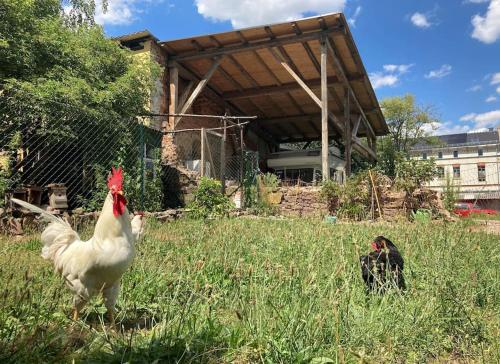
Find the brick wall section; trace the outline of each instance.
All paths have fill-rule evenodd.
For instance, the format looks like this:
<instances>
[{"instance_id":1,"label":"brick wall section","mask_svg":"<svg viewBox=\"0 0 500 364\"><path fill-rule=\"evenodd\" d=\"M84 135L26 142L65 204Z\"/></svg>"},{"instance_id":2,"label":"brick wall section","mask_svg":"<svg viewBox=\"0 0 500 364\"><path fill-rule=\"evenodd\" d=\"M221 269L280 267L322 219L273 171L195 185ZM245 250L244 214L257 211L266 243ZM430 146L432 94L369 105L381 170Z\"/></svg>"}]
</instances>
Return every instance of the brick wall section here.
<instances>
[{"instance_id":1,"label":"brick wall section","mask_svg":"<svg viewBox=\"0 0 500 364\"><path fill-rule=\"evenodd\" d=\"M278 206L280 213L285 216L306 217L321 217L327 215L327 205L320 197L320 187L282 187L278 190L282 195L281 203Z\"/></svg>"}]
</instances>

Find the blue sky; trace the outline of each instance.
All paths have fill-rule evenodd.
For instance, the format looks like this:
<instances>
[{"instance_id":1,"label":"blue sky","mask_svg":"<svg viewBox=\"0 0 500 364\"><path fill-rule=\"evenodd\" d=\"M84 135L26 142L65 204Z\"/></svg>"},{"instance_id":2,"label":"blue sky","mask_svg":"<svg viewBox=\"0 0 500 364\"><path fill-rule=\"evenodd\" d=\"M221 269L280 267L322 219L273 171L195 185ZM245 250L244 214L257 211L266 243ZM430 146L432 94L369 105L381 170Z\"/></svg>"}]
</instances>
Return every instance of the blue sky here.
<instances>
[{"instance_id":1,"label":"blue sky","mask_svg":"<svg viewBox=\"0 0 500 364\"><path fill-rule=\"evenodd\" d=\"M440 120L434 132L439 134L483 129L500 125L500 0L291 0L109 0L108 12L104 14L98 12L96 20L103 25L107 35L114 36L147 29L161 40L167 40L255 25L286 20L335 11L343 11L350 22L353 35L379 99L409 93L415 94L419 103L434 106Z\"/></svg>"}]
</instances>

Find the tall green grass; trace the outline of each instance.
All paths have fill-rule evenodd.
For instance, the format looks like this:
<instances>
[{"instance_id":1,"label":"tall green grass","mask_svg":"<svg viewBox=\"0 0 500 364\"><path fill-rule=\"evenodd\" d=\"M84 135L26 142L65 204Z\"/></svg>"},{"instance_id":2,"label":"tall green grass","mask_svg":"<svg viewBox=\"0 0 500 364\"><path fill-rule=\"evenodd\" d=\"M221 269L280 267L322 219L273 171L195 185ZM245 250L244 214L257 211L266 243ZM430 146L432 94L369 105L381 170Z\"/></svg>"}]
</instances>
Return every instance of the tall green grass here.
<instances>
[{"instance_id":1,"label":"tall green grass","mask_svg":"<svg viewBox=\"0 0 500 364\"><path fill-rule=\"evenodd\" d=\"M144 241L138 245L138 254L131 270L125 274L118 306L119 329L112 331L103 320L104 307L97 298L87 306L81 321L73 322L69 319L70 296L61 279L54 274L50 265L39 257L40 243L31 237L19 241L0 237L0 362L141 362L332 363L407 363L459 361L464 362L493 363L499 361L499 237L469 232L465 225L440 223L426 224L327 224L311 220L234 219L207 222L180 221L163 225L150 221ZM358 255L368 252L370 239L381 234L396 242L406 261L405 271L408 289L406 293L392 291L383 296L366 295L360 275Z\"/></svg>"}]
</instances>

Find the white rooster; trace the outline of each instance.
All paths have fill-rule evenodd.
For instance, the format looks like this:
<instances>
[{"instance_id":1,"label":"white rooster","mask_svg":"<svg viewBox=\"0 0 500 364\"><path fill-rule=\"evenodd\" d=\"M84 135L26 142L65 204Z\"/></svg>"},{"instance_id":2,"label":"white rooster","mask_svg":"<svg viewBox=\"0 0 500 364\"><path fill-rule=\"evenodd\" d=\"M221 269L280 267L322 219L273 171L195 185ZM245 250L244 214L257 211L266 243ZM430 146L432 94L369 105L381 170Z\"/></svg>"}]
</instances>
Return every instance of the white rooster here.
<instances>
[{"instance_id":1,"label":"white rooster","mask_svg":"<svg viewBox=\"0 0 500 364\"><path fill-rule=\"evenodd\" d=\"M79 312L92 296L102 293L105 305L107 309L109 319L114 325L114 308L119 293L121 277L131 265L135 255L134 243L142 233L143 227L143 220L142 215L136 215L131 222L122 189L123 177L121 166L118 170L112 169L112 173L108 179L109 192L104 203L102 210L95 227L93 237L87 241L82 241L77 232L73 230L67 222L23 201L12 199L12 201L32 211L40 214L51 223L42 231L41 239L44 245L42 249L42 258L53 261L56 270L65 278L67 285L74 294L73 303L73 319L78 320Z\"/></svg>"}]
</instances>

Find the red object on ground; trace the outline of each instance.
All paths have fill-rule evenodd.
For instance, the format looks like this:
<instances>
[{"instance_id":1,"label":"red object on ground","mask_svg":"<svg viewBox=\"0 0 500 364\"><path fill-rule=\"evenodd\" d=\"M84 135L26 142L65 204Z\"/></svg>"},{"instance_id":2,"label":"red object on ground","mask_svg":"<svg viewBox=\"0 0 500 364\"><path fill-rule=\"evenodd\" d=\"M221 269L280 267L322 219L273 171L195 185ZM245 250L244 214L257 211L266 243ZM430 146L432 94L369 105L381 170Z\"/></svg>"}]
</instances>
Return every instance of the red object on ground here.
<instances>
[{"instance_id":1,"label":"red object on ground","mask_svg":"<svg viewBox=\"0 0 500 364\"><path fill-rule=\"evenodd\" d=\"M455 209L452 211L456 214L462 217L468 217L472 214L477 214L496 215L498 212L494 210L490 209L483 209L476 205L472 203L468 203L464 202L466 203L459 203L455 204Z\"/></svg>"}]
</instances>

